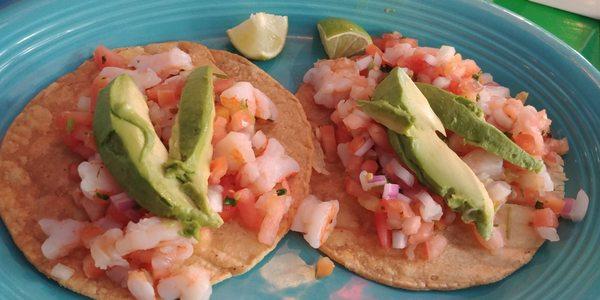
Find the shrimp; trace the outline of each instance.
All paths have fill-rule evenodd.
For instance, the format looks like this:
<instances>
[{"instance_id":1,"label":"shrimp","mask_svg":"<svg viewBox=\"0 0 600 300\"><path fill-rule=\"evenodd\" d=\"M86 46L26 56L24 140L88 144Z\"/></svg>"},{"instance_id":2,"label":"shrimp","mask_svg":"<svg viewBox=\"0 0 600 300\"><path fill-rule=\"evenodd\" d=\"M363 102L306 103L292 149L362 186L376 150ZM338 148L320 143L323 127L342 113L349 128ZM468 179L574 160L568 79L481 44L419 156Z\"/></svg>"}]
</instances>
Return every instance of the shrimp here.
<instances>
[{"instance_id":1,"label":"shrimp","mask_svg":"<svg viewBox=\"0 0 600 300\"><path fill-rule=\"evenodd\" d=\"M337 222L337 216L339 209L339 204L337 200L332 200L325 202L321 202L318 198L313 195L309 195L302 203L298 209L292 225L291 230L304 233L305 240L314 248L318 248L326 241L333 230Z\"/></svg>"},{"instance_id":2,"label":"shrimp","mask_svg":"<svg viewBox=\"0 0 600 300\"><path fill-rule=\"evenodd\" d=\"M95 266L100 269L105 270L109 267L117 266L128 267L129 263L119 254L115 246L116 242L123 238L123 230L115 228L107 231L99 237L95 238L91 244L90 249L91 255L94 261Z\"/></svg>"},{"instance_id":3,"label":"shrimp","mask_svg":"<svg viewBox=\"0 0 600 300\"><path fill-rule=\"evenodd\" d=\"M256 117L266 120L271 120L275 121L277 119L278 113L277 109L275 105L268 96L258 89L254 88L254 94L256 102Z\"/></svg>"},{"instance_id":4,"label":"shrimp","mask_svg":"<svg viewBox=\"0 0 600 300\"><path fill-rule=\"evenodd\" d=\"M94 199L99 194L104 194L113 195L121 192L120 188L113 178L108 170L100 160L91 160L80 163L77 169L81 179L80 187L85 197L89 199Z\"/></svg>"},{"instance_id":5,"label":"shrimp","mask_svg":"<svg viewBox=\"0 0 600 300\"><path fill-rule=\"evenodd\" d=\"M42 230L48 237L44 242L41 247L42 254L48 259L55 259L63 257L69 254L74 249L82 245L80 233L87 223L69 219L59 221L51 219L40 219L38 222Z\"/></svg>"},{"instance_id":6,"label":"shrimp","mask_svg":"<svg viewBox=\"0 0 600 300\"><path fill-rule=\"evenodd\" d=\"M173 268L173 267L191 257L194 251L192 239L184 238L180 238L175 240L161 243L161 244L154 252L151 259L151 264L154 278L163 278L167 276Z\"/></svg>"},{"instance_id":7,"label":"shrimp","mask_svg":"<svg viewBox=\"0 0 600 300\"><path fill-rule=\"evenodd\" d=\"M142 70L132 70L124 69L116 67L104 67L97 77L109 82L113 79L122 74L126 74L130 76L136 84L140 91L143 92L147 89L159 84L161 81L160 77L152 69Z\"/></svg>"},{"instance_id":8,"label":"shrimp","mask_svg":"<svg viewBox=\"0 0 600 300\"><path fill-rule=\"evenodd\" d=\"M286 177L299 172L300 168L297 162L292 158L285 154L285 150L281 144L274 138L269 138L265 149L261 156L254 161L243 166L240 172L240 180L243 186L248 187L257 195L262 194L272 189L278 183L284 180Z\"/></svg>"},{"instance_id":9,"label":"shrimp","mask_svg":"<svg viewBox=\"0 0 600 300\"><path fill-rule=\"evenodd\" d=\"M142 55L134 57L129 63L129 67L134 67L138 70L152 70L163 78L179 73L182 70L190 70L194 67L192 61L191 56L187 53L176 47L175 47L166 52L152 55Z\"/></svg>"},{"instance_id":10,"label":"shrimp","mask_svg":"<svg viewBox=\"0 0 600 300\"><path fill-rule=\"evenodd\" d=\"M184 268L172 276L159 281L157 288L158 294L165 300L177 299L186 300L208 300L212 292L212 288L210 282L210 274L198 265L184 267Z\"/></svg>"},{"instance_id":11,"label":"shrimp","mask_svg":"<svg viewBox=\"0 0 600 300\"><path fill-rule=\"evenodd\" d=\"M490 179L496 180L501 179L504 173L503 164L503 159L482 149L477 149L470 152L461 159L470 167L480 180L484 182Z\"/></svg>"},{"instance_id":12,"label":"shrimp","mask_svg":"<svg viewBox=\"0 0 600 300\"><path fill-rule=\"evenodd\" d=\"M252 147L252 143L249 136L243 133L237 132L229 132L226 136L215 145L213 157L223 156L227 158L227 163L228 167L227 172L230 174L237 172L244 164L252 162L256 159Z\"/></svg>"},{"instance_id":13,"label":"shrimp","mask_svg":"<svg viewBox=\"0 0 600 300\"><path fill-rule=\"evenodd\" d=\"M122 238L115 242L115 248L120 255L125 255L138 250L147 250L155 247L164 241L169 241L177 239L180 237L179 233L181 229L180 223L174 221L162 219L155 217L142 219L137 223L130 222L127 226L125 233Z\"/></svg>"},{"instance_id":14,"label":"shrimp","mask_svg":"<svg viewBox=\"0 0 600 300\"><path fill-rule=\"evenodd\" d=\"M255 95L255 89L250 82L246 82L241 81L236 83L232 86L222 92L219 98L222 105L229 109L232 113L243 109L247 109L252 116L256 116L257 106Z\"/></svg>"},{"instance_id":15,"label":"shrimp","mask_svg":"<svg viewBox=\"0 0 600 300\"><path fill-rule=\"evenodd\" d=\"M129 272L127 278L127 287L130 292L136 299L141 300L155 300L155 292L153 286L153 281L150 276L146 271L142 270L135 270Z\"/></svg>"},{"instance_id":16,"label":"shrimp","mask_svg":"<svg viewBox=\"0 0 600 300\"><path fill-rule=\"evenodd\" d=\"M283 197L279 197L273 192L265 194L259 198L255 205L259 209L261 209L266 213L261 223L258 235L259 242L270 246L274 244L281 221L289 209L292 201L292 198L288 196Z\"/></svg>"}]
</instances>

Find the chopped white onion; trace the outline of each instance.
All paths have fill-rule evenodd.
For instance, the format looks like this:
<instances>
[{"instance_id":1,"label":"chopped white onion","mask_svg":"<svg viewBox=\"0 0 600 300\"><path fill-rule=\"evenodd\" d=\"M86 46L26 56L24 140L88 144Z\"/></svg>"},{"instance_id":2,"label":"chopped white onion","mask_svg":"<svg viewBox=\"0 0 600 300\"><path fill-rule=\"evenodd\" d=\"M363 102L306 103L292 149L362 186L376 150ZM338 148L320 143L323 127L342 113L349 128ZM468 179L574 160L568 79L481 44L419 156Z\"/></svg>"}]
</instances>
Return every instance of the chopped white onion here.
<instances>
[{"instance_id":1,"label":"chopped white onion","mask_svg":"<svg viewBox=\"0 0 600 300\"><path fill-rule=\"evenodd\" d=\"M535 227L535 228L538 233L542 238L550 241L553 242L559 241L560 239L556 230L556 228L550 227Z\"/></svg>"},{"instance_id":2,"label":"chopped white onion","mask_svg":"<svg viewBox=\"0 0 600 300\"><path fill-rule=\"evenodd\" d=\"M77 108L79 111L83 111L85 112L90 111L91 103L91 99L90 97L80 96L78 100Z\"/></svg>"},{"instance_id":3,"label":"chopped white onion","mask_svg":"<svg viewBox=\"0 0 600 300\"><path fill-rule=\"evenodd\" d=\"M386 183L384 186L382 196L382 198L387 200L396 199L399 193L399 185L395 184Z\"/></svg>"},{"instance_id":4,"label":"chopped white onion","mask_svg":"<svg viewBox=\"0 0 600 300\"><path fill-rule=\"evenodd\" d=\"M374 66L378 67L381 66L382 60L382 58L380 54L378 53L377 52L374 56L374 61L373 59Z\"/></svg>"},{"instance_id":5,"label":"chopped white onion","mask_svg":"<svg viewBox=\"0 0 600 300\"><path fill-rule=\"evenodd\" d=\"M356 61L356 64L360 72L361 71L367 69L373 60L373 57L369 55L366 56Z\"/></svg>"},{"instance_id":6,"label":"chopped white onion","mask_svg":"<svg viewBox=\"0 0 600 300\"><path fill-rule=\"evenodd\" d=\"M372 148L374 144L374 142L371 138L367 138L360 148L358 148L354 153L355 156L362 156Z\"/></svg>"},{"instance_id":7,"label":"chopped white onion","mask_svg":"<svg viewBox=\"0 0 600 300\"><path fill-rule=\"evenodd\" d=\"M51 276L55 277L57 279L62 281L70 279L73 275L75 271L71 268L67 266L60 263L58 263L52 268L51 272Z\"/></svg>"},{"instance_id":8,"label":"chopped white onion","mask_svg":"<svg viewBox=\"0 0 600 300\"><path fill-rule=\"evenodd\" d=\"M441 76L440 76L433 80L432 84L437 87L440 88L444 89L448 87L450 85L451 81L451 80L445 77Z\"/></svg>"},{"instance_id":9,"label":"chopped white onion","mask_svg":"<svg viewBox=\"0 0 600 300\"><path fill-rule=\"evenodd\" d=\"M450 61L455 54L456 52L454 47L443 45L439 50L437 55L436 57L438 61L438 64L442 64L447 62Z\"/></svg>"},{"instance_id":10,"label":"chopped white onion","mask_svg":"<svg viewBox=\"0 0 600 300\"><path fill-rule=\"evenodd\" d=\"M576 222L583 220L586 214L589 204L589 198L588 196L583 189L580 189L573 204L573 206L570 213L569 212L570 219Z\"/></svg>"},{"instance_id":11,"label":"chopped white onion","mask_svg":"<svg viewBox=\"0 0 600 300\"><path fill-rule=\"evenodd\" d=\"M222 198L223 187L219 185L210 185L208 188L208 199L210 206L211 207L213 211L218 213L223 211L223 196Z\"/></svg>"},{"instance_id":12,"label":"chopped white onion","mask_svg":"<svg viewBox=\"0 0 600 300\"><path fill-rule=\"evenodd\" d=\"M400 164L397 160L393 159L390 163L394 174L407 185L409 186L413 186L415 179L413 175L406 169L400 165Z\"/></svg>"},{"instance_id":13,"label":"chopped white onion","mask_svg":"<svg viewBox=\"0 0 600 300\"><path fill-rule=\"evenodd\" d=\"M425 222L430 222L436 220L440 220L443 214L442 207L436 202L433 199L427 192L421 192L416 195L416 197L422 204L419 209L421 216Z\"/></svg>"},{"instance_id":14,"label":"chopped white onion","mask_svg":"<svg viewBox=\"0 0 600 300\"><path fill-rule=\"evenodd\" d=\"M410 204L412 201L412 199L401 193L398 193L396 199L404 202L408 204Z\"/></svg>"},{"instance_id":15,"label":"chopped white onion","mask_svg":"<svg viewBox=\"0 0 600 300\"><path fill-rule=\"evenodd\" d=\"M438 59L435 57L429 54L426 54L424 57L425 62L432 66L437 66L438 62Z\"/></svg>"},{"instance_id":16,"label":"chopped white onion","mask_svg":"<svg viewBox=\"0 0 600 300\"><path fill-rule=\"evenodd\" d=\"M399 230L393 230L392 233L392 248L397 249L402 249L406 248L407 244L407 236Z\"/></svg>"}]
</instances>

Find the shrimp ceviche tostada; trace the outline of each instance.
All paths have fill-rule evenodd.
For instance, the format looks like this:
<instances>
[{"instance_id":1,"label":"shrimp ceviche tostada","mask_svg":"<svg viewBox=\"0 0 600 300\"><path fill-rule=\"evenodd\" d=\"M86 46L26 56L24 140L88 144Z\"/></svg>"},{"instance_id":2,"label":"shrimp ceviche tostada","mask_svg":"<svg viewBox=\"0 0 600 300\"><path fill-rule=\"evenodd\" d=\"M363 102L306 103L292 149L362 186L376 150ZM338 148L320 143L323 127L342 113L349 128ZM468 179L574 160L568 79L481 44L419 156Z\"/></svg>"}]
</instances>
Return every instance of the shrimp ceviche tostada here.
<instances>
[{"instance_id":1,"label":"shrimp ceviche tostada","mask_svg":"<svg viewBox=\"0 0 600 300\"><path fill-rule=\"evenodd\" d=\"M182 299L205 299L211 294L211 284L249 270L269 252L289 229L296 206L307 194L313 148L309 125L297 99L267 74L242 57L223 51L212 51L201 45L189 42L171 42L111 50L99 45L91 60L85 62L74 72L64 76L39 93L16 119L4 138L0 154L0 173L1 215L15 242L31 263L66 287L93 298Z\"/></svg>"},{"instance_id":2,"label":"shrimp ceviche tostada","mask_svg":"<svg viewBox=\"0 0 600 300\"><path fill-rule=\"evenodd\" d=\"M387 285L409 289L456 289L498 281L528 262L545 240L558 241L559 218L581 221L589 205L585 192L580 191L575 199L564 195L565 176L562 156L569 151L567 140L552 136L549 119L544 111L527 104L527 92L513 93L493 80L492 75L483 72L474 60L462 57L451 45L438 48L420 46L417 40L395 32L372 38L357 25L342 19L325 19L318 24L327 55L335 58L319 60L306 73L296 95L302 103L319 143L311 185L311 193L318 197L340 200L336 227L327 241L319 248L328 256L358 274ZM346 26L355 36L363 32L368 45L359 51L348 50L333 42L328 45L327 28Z\"/></svg>"}]
</instances>

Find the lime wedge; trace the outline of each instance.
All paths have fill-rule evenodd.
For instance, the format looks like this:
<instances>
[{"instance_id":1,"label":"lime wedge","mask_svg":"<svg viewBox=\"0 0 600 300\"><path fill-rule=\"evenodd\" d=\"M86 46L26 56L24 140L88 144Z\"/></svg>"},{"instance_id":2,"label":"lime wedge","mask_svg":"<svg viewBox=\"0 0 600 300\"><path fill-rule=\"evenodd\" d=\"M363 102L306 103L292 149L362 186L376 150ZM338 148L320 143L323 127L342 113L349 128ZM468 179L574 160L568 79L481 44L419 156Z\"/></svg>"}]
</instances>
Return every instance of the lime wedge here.
<instances>
[{"instance_id":1,"label":"lime wedge","mask_svg":"<svg viewBox=\"0 0 600 300\"><path fill-rule=\"evenodd\" d=\"M317 26L320 36L321 41L329 58L348 57L364 50L372 41L370 35L360 26L348 20L337 18L327 18L318 22Z\"/></svg>"},{"instance_id":2,"label":"lime wedge","mask_svg":"<svg viewBox=\"0 0 600 300\"><path fill-rule=\"evenodd\" d=\"M250 18L233 28L227 30L227 34L231 42L237 50L247 58L257 60L267 60L275 57L281 52L284 46L288 28L288 21L287 16L280 16L260 12L251 15Z\"/></svg>"}]
</instances>

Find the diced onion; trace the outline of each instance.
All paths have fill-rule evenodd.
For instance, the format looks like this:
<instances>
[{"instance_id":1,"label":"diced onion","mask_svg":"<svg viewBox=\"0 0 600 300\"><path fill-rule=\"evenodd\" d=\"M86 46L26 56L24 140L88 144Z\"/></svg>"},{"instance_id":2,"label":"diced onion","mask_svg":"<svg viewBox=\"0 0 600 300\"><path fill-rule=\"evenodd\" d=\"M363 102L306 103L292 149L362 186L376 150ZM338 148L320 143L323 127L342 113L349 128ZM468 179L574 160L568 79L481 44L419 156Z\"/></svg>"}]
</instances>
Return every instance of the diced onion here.
<instances>
[{"instance_id":1,"label":"diced onion","mask_svg":"<svg viewBox=\"0 0 600 300\"><path fill-rule=\"evenodd\" d=\"M586 214L589 204L589 198L588 196L583 189L580 189L573 204L573 207L570 213L569 212L570 219L576 222L583 220Z\"/></svg>"},{"instance_id":2,"label":"diced onion","mask_svg":"<svg viewBox=\"0 0 600 300\"><path fill-rule=\"evenodd\" d=\"M213 211L218 213L223 211L223 196L222 198L223 187L219 185L212 185L208 187L208 198L209 204Z\"/></svg>"},{"instance_id":3,"label":"diced onion","mask_svg":"<svg viewBox=\"0 0 600 300\"><path fill-rule=\"evenodd\" d=\"M413 186L415 179L413 175L407 170L403 167L400 164L397 160L393 159L390 163L391 163L392 170L394 174L395 175L407 185L409 186Z\"/></svg>"},{"instance_id":4,"label":"diced onion","mask_svg":"<svg viewBox=\"0 0 600 300\"><path fill-rule=\"evenodd\" d=\"M425 222L430 222L434 220L440 220L443 214L442 207L436 202L433 199L427 192L421 192L416 195L416 197L422 204L419 209L421 216Z\"/></svg>"},{"instance_id":5,"label":"diced onion","mask_svg":"<svg viewBox=\"0 0 600 300\"><path fill-rule=\"evenodd\" d=\"M556 228L550 227L535 227L535 228L538 233L542 238L550 241L553 242L559 241L560 239L556 230Z\"/></svg>"},{"instance_id":6,"label":"diced onion","mask_svg":"<svg viewBox=\"0 0 600 300\"><path fill-rule=\"evenodd\" d=\"M67 266L60 263L58 263L52 268L51 272L51 276L55 277L57 279L62 281L70 279L73 275L75 271L71 268Z\"/></svg>"},{"instance_id":7,"label":"diced onion","mask_svg":"<svg viewBox=\"0 0 600 300\"><path fill-rule=\"evenodd\" d=\"M426 54L424 57L425 62L430 65L432 66L436 66L438 62L438 59L435 57L429 54Z\"/></svg>"},{"instance_id":8,"label":"diced onion","mask_svg":"<svg viewBox=\"0 0 600 300\"><path fill-rule=\"evenodd\" d=\"M575 199L571 198L566 198L565 197L564 202L565 203L560 213L561 216L565 218L570 218L570 213L572 210L574 205Z\"/></svg>"},{"instance_id":9,"label":"diced onion","mask_svg":"<svg viewBox=\"0 0 600 300\"><path fill-rule=\"evenodd\" d=\"M396 199L404 202L408 204L409 204L413 201L410 198L405 195L401 193L398 193L397 197L396 198Z\"/></svg>"},{"instance_id":10,"label":"diced onion","mask_svg":"<svg viewBox=\"0 0 600 300\"><path fill-rule=\"evenodd\" d=\"M356 64L360 72L361 71L367 69L373 60L373 57L369 55L366 56L356 61Z\"/></svg>"},{"instance_id":11,"label":"diced onion","mask_svg":"<svg viewBox=\"0 0 600 300\"><path fill-rule=\"evenodd\" d=\"M399 185L395 184L386 183L384 186L382 196L382 198L388 200L392 199L396 199L399 193Z\"/></svg>"},{"instance_id":12,"label":"diced onion","mask_svg":"<svg viewBox=\"0 0 600 300\"><path fill-rule=\"evenodd\" d=\"M436 87L444 89L448 87L450 85L451 81L451 80L445 77L441 76L440 76L433 80L432 85L436 86Z\"/></svg>"},{"instance_id":13,"label":"diced onion","mask_svg":"<svg viewBox=\"0 0 600 300\"><path fill-rule=\"evenodd\" d=\"M113 205L120 211L125 211L131 209L135 206L135 203L133 199L129 198L127 194L125 193L120 193L109 197L111 198L110 199L110 200Z\"/></svg>"},{"instance_id":14,"label":"diced onion","mask_svg":"<svg viewBox=\"0 0 600 300\"><path fill-rule=\"evenodd\" d=\"M407 244L407 236L399 230L393 230L392 233L392 248L397 249L402 249L406 248Z\"/></svg>"},{"instance_id":15,"label":"diced onion","mask_svg":"<svg viewBox=\"0 0 600 300\"><path fill-rule=\"evenodd\" d=\"M358 148L354 153L355 156L362 156L366 153L373 147L374 143L374 142L371 138L367 138L360 148Z\"/></svg>"}]
</instances>

